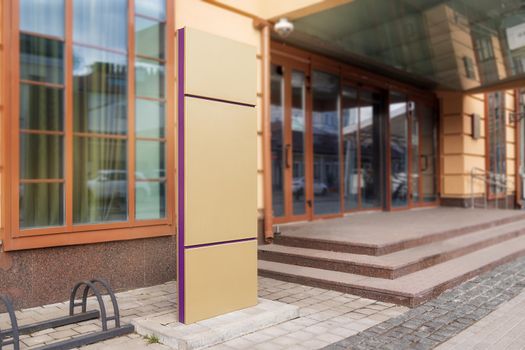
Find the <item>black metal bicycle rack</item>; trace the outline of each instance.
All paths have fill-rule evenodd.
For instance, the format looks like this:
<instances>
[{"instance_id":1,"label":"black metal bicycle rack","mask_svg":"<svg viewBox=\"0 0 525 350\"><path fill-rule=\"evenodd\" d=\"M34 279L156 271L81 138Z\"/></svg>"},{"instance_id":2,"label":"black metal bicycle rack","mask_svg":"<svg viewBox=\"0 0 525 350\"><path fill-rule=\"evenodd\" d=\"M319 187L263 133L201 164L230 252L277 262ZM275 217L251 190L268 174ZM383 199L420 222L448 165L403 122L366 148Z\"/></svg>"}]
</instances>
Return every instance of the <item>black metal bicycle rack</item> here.
<instances>
[{"instance_id":1,"label":"black metal bicycle rack","mask_svg":"<svg viewBox=\"0 0 525 350\"><path fill-rule=\"evenodd\" d=\"M0 295L0 301L5 307L9 316L11 325L11 329L4 330L0 329L0 350L4 349L7 346L12 345L13 350L20 350L20 335L24 335L51 328L55 328L63 326L101 318L102 330L71 338L66 340L53 343L36 348L35 350L64 350L95 343L134 332L134 326L130 324L125 325L121 325L119 309L116 297L110 286L106 281L98 279L94 279L77 283L72 290L70 298L69 311L69 315L44 321L22 326L18 325L12 302L7 296ZM87 303L91 291L98 303L99 310L87 310ZM108 317L106 306L104 302L103 295L109 295L112 304L113 314ZM113 320L113 326L107 324ZM81 292L81 298L76 297ZM80 313L75 311L80 308ZM101 287L104 293L101 293Z\"/></svg>"}]
</instances>

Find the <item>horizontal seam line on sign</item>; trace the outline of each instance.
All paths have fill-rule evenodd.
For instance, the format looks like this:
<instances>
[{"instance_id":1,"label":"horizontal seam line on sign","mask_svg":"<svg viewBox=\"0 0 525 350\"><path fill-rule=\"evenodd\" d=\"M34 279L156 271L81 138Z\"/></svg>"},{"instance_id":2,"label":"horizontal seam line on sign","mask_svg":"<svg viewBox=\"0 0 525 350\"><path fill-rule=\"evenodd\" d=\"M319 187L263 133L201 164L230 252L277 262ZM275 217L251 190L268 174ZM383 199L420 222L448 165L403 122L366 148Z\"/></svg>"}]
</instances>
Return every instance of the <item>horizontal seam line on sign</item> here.
<instances>
[{"instance_id":1,"label":"horizontal seam line on sign","mask_svg":"<svg viewBox=\"0 0 525 350\"><path fill-rule=\"evenodd\" d=\"M231 104L249 107L254 107L257 105L240 102L231 101L227 100L209 97L197 95L189 94L185 94L186 97L190 97L200 99L208 100L217 102L221 102Z\"/></svg>"},{"instance_id":2,"label":"horizontal seam line on sign","mask_svg":"<svg viewBox=\"0 0 525 350\"><path fill-rule=\"evenodd\" d=\"M198 244L194 245L186 246L183 248L188 249L197 248L209 246L221 245L225 244L234 243L244 242L249 241L256 240L256 236L251 238L240 239L234 240L225 241L210 243Z\"/></svg>"}]
</instances>

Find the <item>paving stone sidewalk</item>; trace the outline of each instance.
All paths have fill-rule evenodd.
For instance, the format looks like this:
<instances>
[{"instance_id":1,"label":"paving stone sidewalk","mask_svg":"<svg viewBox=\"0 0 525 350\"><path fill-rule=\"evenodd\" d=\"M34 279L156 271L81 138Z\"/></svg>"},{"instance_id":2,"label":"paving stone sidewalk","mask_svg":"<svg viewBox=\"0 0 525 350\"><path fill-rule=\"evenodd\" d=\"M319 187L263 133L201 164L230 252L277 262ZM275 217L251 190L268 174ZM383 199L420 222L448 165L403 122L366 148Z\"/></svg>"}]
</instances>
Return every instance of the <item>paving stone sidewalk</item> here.
<instances>
[{"instance_id":1,"label":"paving stone sidewalk","mask_svg":"<svg viewBox=\"0 0 525 350\"><path fill-rule=\"evenodd\" d=\"M291 350L320 349L329 344L339 341L379 323L407 312L407 308L347 294L259 277L259 297L300 306L300 317L238 338L208 349L219 350L248 349L262 350L267 349L275 350L284 349ZM170 282L163 285L129 291L117 294L123 323L128 323L133 319L157 313L161 311L172 310L175 314L177 305L176 282ZM30 349L100 329L100 323L96 320L43 331L22 337L22 349ZM112 349L133 350L137 349L158 350L166 350L170 348L160 344L150 344L137 333L81 348L85 350ZM16 312L21 325L66 315L69 303L60 303ZM0 317L0 328L8 328L7 315L3 313Z\"/></svg>"},{"instance_id":2,"label":"paving stone sidewalk","mask_svg":"<svg viewBox=\"0 0 525 350\"><path fill-rule=\"evenodd\" d=\"M432 349L453 337L482 319L496 309L503 303L512 299L522 292L525 286L525 257L498 267L493 270L468 281L442 294L435 299L411 310L399 316L388 320L348 338L325 347L326 350L335 350L350 349L354 350L387 349ZM525 314L521 311L520 315L525 318Z\"/></svg>"}]
</instances>

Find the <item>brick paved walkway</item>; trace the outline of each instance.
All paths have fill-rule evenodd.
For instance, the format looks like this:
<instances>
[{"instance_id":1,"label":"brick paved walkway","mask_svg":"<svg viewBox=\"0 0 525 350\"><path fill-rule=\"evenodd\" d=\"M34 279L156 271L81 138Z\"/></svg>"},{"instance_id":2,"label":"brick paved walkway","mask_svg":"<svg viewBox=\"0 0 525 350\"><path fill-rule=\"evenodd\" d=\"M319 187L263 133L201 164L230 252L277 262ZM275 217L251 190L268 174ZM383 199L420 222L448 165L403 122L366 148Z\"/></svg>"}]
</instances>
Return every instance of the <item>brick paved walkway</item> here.
<instances>
[{"instance_id":1,"label":"brick paved walkway","mask_svg":"<svg viewBox=\"0 0 525 350\"><path fill-rule=\"evenodd\" d=\"M250 349L333 349L432 349L439 345L439 350L472 349L525 349L525 285L525 257L468 281L421 306L410 310L406 308L346 294L259 277L259 293L260 297L300 306L300 318L241 337L211 348L215 350ZM176 284L172 282L162 285L129 291L117 294L124 323L128 323L134 318L146 316L166 309L176 311ZM22 338L22 349L29 349L100 329L98 320L81 323L35 333ZM165 345L149 343L136 333L86 347L82 349L169 350ZM68 303L60 303L16 312L20 324L26 324L67 314ZM0 328L8 328L7 314L0 314Z\"/></svg>"},{"instance_id":2,"label":"brick paved walkway","mask_svg":"<svg viewBox=\"0 0 525 350\"><path fill-rule=\"evenodd\" d=\"M285 349L318 349L335 342L339 341L379 323L407 312L407 308L347 294L264 278L259 278L259 296L265 298L299 306L301 317L227 342L221 345L210 348L216 350L249 349L261 350L268 349L274 350ZM128 324L132 319L149 315L168 309L176 310L176 284L172 282L163 285L129 291L117 294L123 322ZM22 349L28 349L100 329L99 321L91 321L36 333L22 338ZM136 333L82 348L87 350L102 349L117 349L133 350L138 349L161 350L169 348L159 344L149 344ZM68 314L68 303L61 303L16 312L21 325ZM0 317L0 328L8 328L7 315L3 314Z\"/></svg>"},{"instance_id":3,"label":"brick paved walkway","mask_svg":"<svg viewBox=\"0 0 525 350\"><path fill-rule=\"evenodd\" d=\"M502 311L492 314L480 323L476 323L495 310L503 303L512 299L522 292L525 286L525 258L521 258L513 262L498 267L491 271L464 283L459 286L444 293L435 299L429 302L344 340L330 345L326 349L334 350L349 349L355 350L368 349L432 349L450 339L452 343L465 345L482 333L484 329L490 329L490 322L504 314L509 304L502 306ZM514 302L521 306L521 310L516 310L514 320L506 320L508 326L516 326L525 329L525 314L524 310L525 298L521 296ZM497 341L508 330L502 325L499 329L502 333L493 330L498 335L491 338L480 337L480 343L484 340ZM525 346L524 333L517 327L516 331ZM475 328L466 330L466 335L460 334L456 340L454 336L471 326ZM509 338L501 338L502 345L508 344ZM486 349L506 349L496 346L490 346ZM460 345L456 349L468 349ZM483 349L485 345L480 345L479 349Z\"/></svg>"}]
</instances>

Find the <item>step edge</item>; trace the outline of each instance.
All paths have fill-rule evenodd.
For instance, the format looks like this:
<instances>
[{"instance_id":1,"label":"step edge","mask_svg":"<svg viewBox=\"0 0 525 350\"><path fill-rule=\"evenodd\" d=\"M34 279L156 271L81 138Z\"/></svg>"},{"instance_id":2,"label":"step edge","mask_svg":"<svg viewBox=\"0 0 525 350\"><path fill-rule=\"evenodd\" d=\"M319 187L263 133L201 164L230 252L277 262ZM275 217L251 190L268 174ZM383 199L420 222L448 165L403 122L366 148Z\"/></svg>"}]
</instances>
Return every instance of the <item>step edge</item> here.
<instances>
[{"instance_id":1,"label":"step edge","mask_svg":"<svg viewBox=\"0 0 525 350\"><path fill-rule=\"evenodd\" d=\"M496 242L491 245L481 247L463 255L466 255L472 253L478 250L496 245L525 234L525 228L509 230L496 236L487 237L483 239L456 247L427 255L408 262L396 265L384 265L365 262L350 261L336 258L326 257L318 257L301 253L287 252L260 249L265 253L280 255L285 255L298 258L317 260L321 260L324 262L346 264L354 266L361 266L370 268L385 269L393 271L411 266L412 265L423 262L428 259L435 258L444 253L451 254L474 245L480 245L488 242L500 237L509 237ZM321 252L325 250L307 248L298 248ZM371 259L380 259L386 255L381 256L371 256ZM340 252L336 252L342 254L346 254L363 255L359 254ZM444 262L463 256L462 255L445 260ZM409 248L412 249L420 247L420 246ZM448 238L453 239L458 237Z\"/></svg>"},{"instance_id":2,"label":"step edge","mask_svg":"<svg viewBox=\"0 0 525 350\"><path fill-rule=\"evenodd\" d=\"M399 294L403 295L416 297L429 292L436 288L436 287L472 272L479 270L494 263L494 266L498 266L500 261L507 259L511 260L525 253L525 247L524 247L513 252L491 261L485 261L474 270L470 270L444 282L440 283L435 286L421 290L412 292L399 292ZM364 279L371 278L384 280L387 283L394 280L374 277L366 277L359 275L344 272L334 271L338 273L356 276L360 276ZM354 284L359 282L350 283L342 282L337 283L347 285L349 288L364 289L363 284ZM384 292L388 291L378 287L370 286L365 288L378 292ZM420 273L427 269L423 269L402 277L406 277L415 274ZM268 263L290 266L295 266L289 264L274 262L270 262ZM326 271L327 270L309 267L301 267L303 268L322 271ZM321 279L321 281L324 281L329 284L332 280ZM273 272L291 275L289 273L274 271ZM449 263L455 259L452 259L444 263ZM485 249L489 249L496 246L486 247ZM467 255L457 258L460 259L469 255L468 253ZM479 253L480 250L469 254ZM508 243L508 241L500 243L503 244ZM517 237L516 239L523 238L524 237ZM390 289L390 294L395 294L391 291ZM258 269L265 270L263 267L262 269L258 267ZM303 275L302 277L310 278ZM319 278L311 278L315 280ZM331 282L336 284L337 282Z\"/></svg>"},{"instance_id":3,"label":"step edge","mask_svg":"<svg viewBox=\"0 0 525 350\"><path fill-rule=\"evenodd\" d=\"M511 217L503 218L486 223L476 224L450 230L437 232L423 237L416 237L385 244L381 244L341 242L341 241L316 238L299 237L282 235L276 237L275 244L286 246L286 244L279 244L280 239L287 239L298 240L308 242L332 245L340 245L350 247L369 249L377 250L378 251L385 250L390 247L396 247L408 243L415 242L422 240L421 244L416 244L407 248L407 249L436 242L447 240L451 238L477 232L495 228L499 226L509 225L521 221L525 221L525 214L520 214ZM388 253L376 254L371 256L376 256L387 255ZM402 249L389 251L389 253L393 253ZM437 239L441 236L445 236L447 238ZM362 255L369 255L367 254L359 254Z\"/></svg>"}]
</instances>

